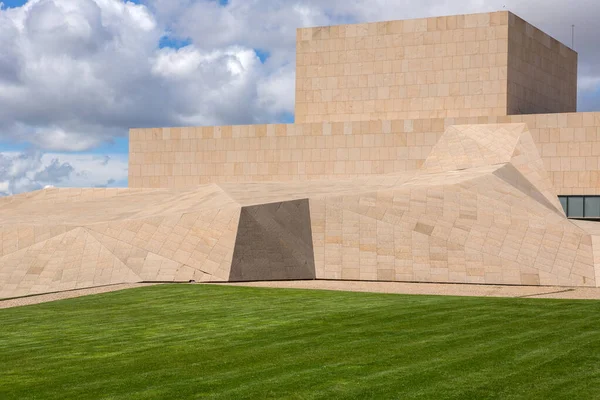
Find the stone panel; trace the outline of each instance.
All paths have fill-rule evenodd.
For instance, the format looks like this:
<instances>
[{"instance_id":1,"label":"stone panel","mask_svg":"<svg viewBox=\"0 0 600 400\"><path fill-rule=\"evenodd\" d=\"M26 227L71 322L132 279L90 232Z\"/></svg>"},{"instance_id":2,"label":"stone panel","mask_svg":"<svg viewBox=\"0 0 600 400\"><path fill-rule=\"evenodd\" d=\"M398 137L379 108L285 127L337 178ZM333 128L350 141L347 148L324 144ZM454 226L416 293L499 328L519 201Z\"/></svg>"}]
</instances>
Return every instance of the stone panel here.
<instances>
[{"instance_id":1,"label":"stone panel","mask_svg":"<svg viewBox=\"0 0 600 400\"><path fill-rule=\"evenodd\" d=\"M186 190L168 189L49 189L0 199L0 219L2 226L0 265L0 296L7 297L133 281L206 281L296 279L344 279L505 284L597 286L597 229L566 219L527 123L448 126L418 170L341 179L277 182L210 183ZM553 125L555 116L532 121L535 127Z\"/></svg>"},{"instance_id":2,"label":"stone panel","mask_svg":"<svg viewBox=\"0 0 600 400\"><path fill-rule=\"evenodd\" d=\"M229 279L231 281L274 280L305 279L315 279L315 272L310 217L308 199L273 203L242 208Z\"/></svg>"},{"instance_id":3,"label":"stone panel","mask_svg":"<svg viewBox=\"0 0 600 400\"><path fill-rule=\"evenodd\" d=\"M207 183L311 180L330 178L347 178L418 169L443 130L443 120L434 121L440 126L432 126L432 121L412 121L383 121L335 123L208 127L132 129L130 133L129 186L137 188L188 188Z\"/></svg>"},{"instance_id":4,"label":"stone panel","mask_svg":"<svg viewBox=\"0 0 600 400\"><path fill-rule=\"evenodd\" d=\"M296 100L295 114L296 122L318 122L503 116L517 114L571 112L576 110L577 53L510 12L487 13L299 29L297 33Z\"/></svg>"},{"instance_id":5,"label":"stone panel","mask_svg":"<svg viewBox=\"0 0 600 400\"><path fill-rule=\"evenodd\" d=\"M545 168L558 194L600 194L600 112L487 117L418 119L307 124L141 129L132 129L130 135L129 186L137 188L190 188L204 183L302 181L324 179L344 179L418 170L447 127L460 124L526 123L544 163Z\"/></svg>"},{"instance_id":6,"label":"stone panel","mask_svg":"<svg viewBox=\"0 0 600 400\"><path fill-rule=\"evenodd\" d=\"M503 115L507 115L507 90L508 12L497 12L395 21L298 29L296 45L296 101L295 114L296 122L352 121L390 119L413 119Z\"/></svg>"},{"instance_id":7,"label":"stone panel","mask_svg":"<svg viewBox=\"0 0 600 400\"><path fill-rule=\"evenodd\" d=\"M501 124L494 126L487 125L451 127L433 150L420 173L405 182L375 190L337 196L333 195L311 202L317 278L328 279L393 280L401 281L584 286L596 286L595 262L590 232L566 218L551 187L529 133L522 124Z\"/></svg>"},{"instance_id":8,"label":"stone panel","mask_svg":"<svg viewBox=\"0 0 600 400\"><path fill-rule=\"evenodd\" d=\"M571 49L515 15L509 13L508 46L508 106L507 112L509 115L518 114L566 113L576 111L577 95L577 53Z\"/></svg>"}]
</instances>

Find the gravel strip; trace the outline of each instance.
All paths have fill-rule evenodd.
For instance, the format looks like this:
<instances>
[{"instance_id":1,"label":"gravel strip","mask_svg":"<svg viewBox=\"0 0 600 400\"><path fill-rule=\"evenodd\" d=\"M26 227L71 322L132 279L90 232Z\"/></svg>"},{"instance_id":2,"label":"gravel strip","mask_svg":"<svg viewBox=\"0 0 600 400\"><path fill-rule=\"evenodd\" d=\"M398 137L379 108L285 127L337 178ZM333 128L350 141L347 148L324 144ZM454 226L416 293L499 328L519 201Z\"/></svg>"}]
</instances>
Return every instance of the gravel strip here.
<instances>
[{"instance_id":1,"label":"gravel strip","mask_svg":"<svg viewBox=\"0 0 600 400\"><path fill-rule=\"evenodd\" d=\"M224 283L210 283L222 285L285 288L333 290L346 291L407 294L462 296L505 297L549 298L564 299L600 299L600 288L570 287L542 286L515 286L493 285L458 284L422 283L390 282L351 281L318 280L308 280L304 281L283 281Z\"/></svg>"},{"instance_id":2,"label":"gravel strip","mask_svg":"<svg viewBox=\"0 0 600 400\"><path fill-rule=\"evenodd\" d=\"M0 300L0 309L36 304L53 301L77 297L121 290L138 287L154 285L159 283L130 283L128 284L120 284L103 286L59 292L22 297L4 300Z\"/></svg>"}]
</instances>

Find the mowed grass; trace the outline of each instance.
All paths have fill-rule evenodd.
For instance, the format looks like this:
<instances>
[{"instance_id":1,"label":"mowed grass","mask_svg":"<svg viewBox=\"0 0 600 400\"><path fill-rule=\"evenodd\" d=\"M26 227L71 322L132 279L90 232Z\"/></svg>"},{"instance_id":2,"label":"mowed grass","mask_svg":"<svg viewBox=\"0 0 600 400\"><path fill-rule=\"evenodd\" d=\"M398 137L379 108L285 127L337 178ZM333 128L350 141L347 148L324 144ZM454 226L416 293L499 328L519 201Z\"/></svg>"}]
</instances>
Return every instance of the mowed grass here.
<instances>
[{"instance_id":1,"label":"mowed grass","mask_svg":"<svg viewBox=\"0 0 600 400\"><path fill-rule=\"evenodd\" d=\"M0 310L0 399L184 399L188 398L251 399L279 398L302 399L328 398L381 399L587 399L600 398L600 302L534 299L507 299L401 295L192 285L159 285L11 309Z\"/></svg>"}]
</instances>

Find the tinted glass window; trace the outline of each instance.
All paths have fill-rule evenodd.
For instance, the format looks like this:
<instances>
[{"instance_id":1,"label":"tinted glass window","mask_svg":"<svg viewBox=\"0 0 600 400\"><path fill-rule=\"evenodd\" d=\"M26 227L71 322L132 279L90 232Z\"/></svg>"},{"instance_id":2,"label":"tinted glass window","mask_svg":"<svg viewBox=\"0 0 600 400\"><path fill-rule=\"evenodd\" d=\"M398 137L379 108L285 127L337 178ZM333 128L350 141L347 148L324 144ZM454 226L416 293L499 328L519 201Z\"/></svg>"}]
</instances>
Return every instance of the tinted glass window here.
<instances>
[{"instance_id":1,"label":"tinted glass window","mask_svg":"<svg viewBox=\"0 0 600 400\"><path fill-rule=\"evenodd\" d=\"M584 216L583 211L583 197L579 196L570 196L568 202L568 209L567 216L573 218L581 218Z\"/></svg>"},{"instance_id":2,"label":"tinted glass window","mask_svg":"<svg viewBox=\"0 0 600 400\"><path fill-rule=\"evenodd\" d=\"M584 201L585 213L585 217L588 218L595 218L600 217L600 197L585 197Z\"/></svg>"}]
</instances>

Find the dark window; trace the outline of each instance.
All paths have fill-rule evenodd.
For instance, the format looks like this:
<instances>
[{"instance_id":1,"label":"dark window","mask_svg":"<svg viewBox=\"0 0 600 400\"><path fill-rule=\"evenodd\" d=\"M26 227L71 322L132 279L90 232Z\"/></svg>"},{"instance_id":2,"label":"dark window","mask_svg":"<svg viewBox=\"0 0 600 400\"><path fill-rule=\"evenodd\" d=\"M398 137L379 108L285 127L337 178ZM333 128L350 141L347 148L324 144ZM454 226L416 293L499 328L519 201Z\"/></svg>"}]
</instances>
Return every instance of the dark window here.
<instances>
[{"instance_id":1,"label":"dark window","mask_svg":"<svg viewBox=\"0 0 600 400\"><path fill-rule=\"evenodd\" d=\"M570 196L568 200L568 216L572 218L584 218L584 209L583 204L584 206L583 197L581 196Z\"/></svg>"},{"instance_id":2,"label":"dark window","mask_svg":"<svg viewBox=\"0 0 600 400\"><path fill-rule=\"evenodd\" d=\"M600 218L600 197L587 197L587 195L584 199L584 205L585 217L588 218Z\"/></svg>"},{"instance_id":3,"label":"dark window","mask_svg":"<svg viewBox=\"0 0 600 400\"><path fill-rule=\"evenodd\" d=\"M600 195L576 195L574 196L559 196L559 200L568 218L587 218L600 219Z\"/></svg>"}]
</instances>

